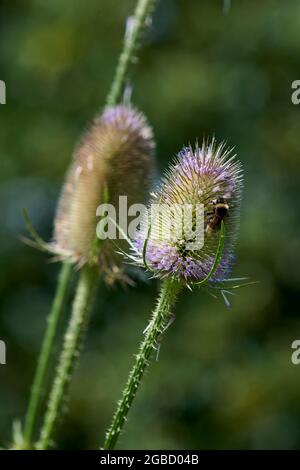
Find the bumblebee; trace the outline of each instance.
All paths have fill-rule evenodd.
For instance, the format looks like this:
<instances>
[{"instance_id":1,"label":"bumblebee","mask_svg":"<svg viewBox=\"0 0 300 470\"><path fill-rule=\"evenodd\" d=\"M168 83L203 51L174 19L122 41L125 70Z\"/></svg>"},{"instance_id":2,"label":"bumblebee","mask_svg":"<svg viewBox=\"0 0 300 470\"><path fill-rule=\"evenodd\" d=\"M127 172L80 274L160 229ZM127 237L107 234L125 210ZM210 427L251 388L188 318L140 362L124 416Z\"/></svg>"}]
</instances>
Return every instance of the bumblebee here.
<instances>
[{"instance_id":1,"label":"bumblebee","mask_svg":"<svg viewBox=\"0 0 300 470\"><path fill-rule=\"evenodd\" d=\"M220 229L222 220L224 220L229 214L229 206L225 198L224 197L220 197L217 199L212 201L213 206L213 210L207 213L208 217L208 220L206 228L206 232L209 233Z\"/></svg>"}]
</instances>

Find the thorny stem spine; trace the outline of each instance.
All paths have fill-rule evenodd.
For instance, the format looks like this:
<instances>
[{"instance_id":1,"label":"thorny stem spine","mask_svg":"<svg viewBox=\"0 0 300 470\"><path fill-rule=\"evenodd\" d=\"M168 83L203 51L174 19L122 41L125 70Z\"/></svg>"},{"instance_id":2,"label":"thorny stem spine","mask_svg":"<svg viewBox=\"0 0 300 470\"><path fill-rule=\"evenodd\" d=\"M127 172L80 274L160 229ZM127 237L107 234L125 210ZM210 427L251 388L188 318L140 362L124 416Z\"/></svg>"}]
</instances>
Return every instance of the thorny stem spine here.
<instances>
[{"instance_id":1,"label":"thorny stem spine","mask_svg":"<svg viewBox=\"0 0 300 470\"><path fill-rule=\"evenodd\" d=\"M103 449L108 450L114 449L121 431L126 420L127 416L137 392L142 380L145 370L149 364L149 361L154 350L158 347L165 329L167 328L170 317L170 309L175 302L180 286L179 282L172 279L167 279L163 281L160 293L157 306L153 313L152 318L145 332L145 336L140 346L139 352L136 358L135 363L131 371L121 399L118 403L116 411L113 418L112 423L106 435Z\"/></svg>"}]
</instances>

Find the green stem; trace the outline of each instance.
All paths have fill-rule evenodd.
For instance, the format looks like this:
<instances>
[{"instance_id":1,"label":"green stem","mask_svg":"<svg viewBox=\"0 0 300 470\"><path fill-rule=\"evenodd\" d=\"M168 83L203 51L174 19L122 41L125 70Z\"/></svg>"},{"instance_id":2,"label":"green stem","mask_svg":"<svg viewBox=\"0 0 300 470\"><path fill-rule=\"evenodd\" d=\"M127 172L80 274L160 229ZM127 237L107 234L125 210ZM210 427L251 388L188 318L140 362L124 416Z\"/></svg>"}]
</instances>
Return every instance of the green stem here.
<instances>
[{"instance_id":1,"label":"green stem","mask_svg":"<svg viewBox=\"0 0 300 470\"><path fill-rule=\"evenodd\" d=\"M44 450L48 448L52 437L57 420L61 411L62 402L64 401L67 388L71 379L74 366L82 340L83 332L85 331L97 281L97 270L86 265L81 271L73 304L72 313L70 320L64 339L63 347L56 372L56 376L54 380L48 403L47 409L42 427L39 441L37 444L37 449Z\"/></svg>"},{"instance_id":2,"label":"green stem","mask_svg":"<svg viewBox=\"0 0 300 470\"><path fill-rule=\"evenodd\" d=\"M131 371L121 399L119 402L110 427L106 435L103 449L108 450L114 449L121 431L126 420L127 416L142 380L146 368L149 364L149 361L153 352L159 345L163 334L167 327L170 320L170 309L175 301L181 285L176 281L167 279L163 281L159 297L157 306L153 313L152 318L145 332L145 336L140 346L139 352L136 358L135 363Z\"/></svg>"},{"instance_id":3,"label":"green stem","mask_svg":"<svg viewBox=\"0 0 300 470\"><path fill-rule=\"evenodd\" d=\"M57 328L65 302L66 297L70 283L72 272L72 265L68 263L64 263L61 270L56 293L52 307L48 319L48 324L44 338L38 362L34 380L31 391L30 399L24 425L24 448L31 448L33 443L33 436L38 415L43 389L43 385L47 372Z\"/></svg>"},{"instance_id":4,"label":"green stem","mask_svg":"<svg viewBox=\"0 0 300 470\"><path fill-rule=\"evenodd\" d=\"M142 30L146 27L147 18L155 4L156 0L138 0L133 17L131 17L131 23L130 27L126 32L124 40L124 45L118 63L114 80L113 80L111 88L107 98L106 106L115 106L120 100L126 78L131 61L132 62Z\"/></svg>"}]
</instances>

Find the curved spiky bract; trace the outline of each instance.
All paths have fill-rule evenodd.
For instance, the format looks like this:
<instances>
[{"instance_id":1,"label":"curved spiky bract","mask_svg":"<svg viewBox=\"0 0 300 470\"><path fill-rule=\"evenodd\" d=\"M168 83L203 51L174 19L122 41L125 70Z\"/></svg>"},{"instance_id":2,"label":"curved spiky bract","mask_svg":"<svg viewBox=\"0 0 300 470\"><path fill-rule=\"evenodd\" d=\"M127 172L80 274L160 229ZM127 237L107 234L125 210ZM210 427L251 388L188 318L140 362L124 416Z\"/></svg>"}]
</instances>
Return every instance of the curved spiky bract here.
<instances>
[{"instance_id":1,"label":"curved spiky bract","mask_svg":"<svg viewBox=\"0 0 300 470\"><path fill-rule=\"evenodd\" d=\"M228 207L228 214L222 219L224 224L224 244L222 257L210 280L215 281L223 280L228 274L232 266L234 257L233 252L237 234L242 185L242 175L241 166L232 151L225 148L224 144L216 145L214 140L210 144L205 143L200 147L186 147L177 156L174 163L170 167L157 191L152 195L151 205L157 205L156 216L149 216L150 208L148 212L148 216L142 224L134 242L136 260L139 265L146 265L152 271L154 276L161 277L171 276L186 282L198 282L206 278L211 271L219 245L221 223L211 227L216 201L225 200ZM192 218L197 217L196 206L203 204L203 223L200 228L204 234L203 246L196 249L190 245L192 235L173 228L172 236L166 239L164 235L167 231L170 235L170 213L173 224L183 224L181 208L186 205L192 206Z\"/></svg>"},{"instance_id":2,"label":"curved spiky bract","mask_svg":"<svg viewBox=\"0 0 300 470\"><path fill-rule=\"evenodd\" d=\"M135 203L144 203L148 193L154 165L153 160L154 143L152 131L143 115L130 106L121 105L113 107L109 107L104 110L103 114L96 118L83 136L74 154L73 160L67 176L59 202L55 221L54 244L56 251L60 253L62 258L71 260L82 265L88 261L99 264L101 271L107 273L107 278L113 280L114 276L118 276L120 260L117 259L113 243L109 240L101 241L101 250L95 250L96 230L97 221L96 212L98 206L102 203L110 203L118 210L119 196L128 196L128 205Z\"/></svg>"}]
</instances>

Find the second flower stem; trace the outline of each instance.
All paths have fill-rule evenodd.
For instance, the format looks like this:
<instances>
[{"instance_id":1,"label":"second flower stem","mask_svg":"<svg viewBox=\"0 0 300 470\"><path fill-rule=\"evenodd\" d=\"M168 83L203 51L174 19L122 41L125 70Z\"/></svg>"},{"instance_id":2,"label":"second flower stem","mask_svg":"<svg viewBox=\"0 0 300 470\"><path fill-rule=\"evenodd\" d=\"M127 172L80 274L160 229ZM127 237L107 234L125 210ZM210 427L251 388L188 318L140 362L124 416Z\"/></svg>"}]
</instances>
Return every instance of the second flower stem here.
<instances>
[{"instance_id":1,"label":"second flower stem","mask_svg":"<svg viewBox=\"0 0 300 470\"><path fill-rule=\"evenodd\" d=\"M59 321L60 321L66 298L69 288L73 268L71 264L66 262L62 266L59 278L57 290L51 310L48 319L48 323L39 358L34 380L31 391L31 394L24 426L23 446L28 449L32 448L34 431L39 412L39 406L41 401L44 383L47 373Z\"/></svg>"},{"instance_id":2,"label":"second flower stem","mask_svg":"<svg viewBox=\"0 0 300 470\"><path fill-rule=\"evenodd\" d=\"M64 339L63 347L57 368L56 375L50 395L47 409L42 427L39 441L37 444L37 449L44 450L49 447L56 423L61 411L62 404L65 398L65 393L70 381L76 358L78 355L78 351L81 345L82 335L85 329L93 299L98 277L96 269L86 265L81 271L73 304L72 312L69 324Z\"/></svg>"},{"instance_id":3,"label":"second flower stem","mask_svg":"<svg viewBox=\"0 0 300 470\"><path fill-rule=\"evenodd\" d=\"M130 409L144 374L146 368L149 364L149 361L154 350L158 348L164 332L168 326L170 319L170 309L175 302L180 286L178 282L171 279L167 279L163 281L156 309L154 310L152 318L145 332L145 336L142 342L134 365L131 371L121 399L119 402L110 427L106 435L103 449L108 450L114 449L121 431L126 420L127 415Z\"/></svg>"}]
</instances>

